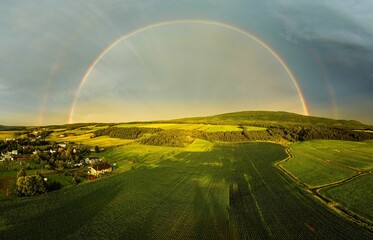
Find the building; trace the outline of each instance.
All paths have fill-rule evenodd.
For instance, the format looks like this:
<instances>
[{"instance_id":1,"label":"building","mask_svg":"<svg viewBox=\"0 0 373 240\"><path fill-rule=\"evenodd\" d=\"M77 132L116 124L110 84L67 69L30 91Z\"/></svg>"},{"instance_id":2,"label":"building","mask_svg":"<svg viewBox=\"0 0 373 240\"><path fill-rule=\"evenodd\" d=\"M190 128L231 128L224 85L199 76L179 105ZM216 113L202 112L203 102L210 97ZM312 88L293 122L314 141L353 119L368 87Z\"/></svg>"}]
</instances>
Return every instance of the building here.
<instances>
[{"instance_id":1,"label":"building","mask_svg":"<svg viewBox=\"0 0 373 240\"><path fill-rule=\"evenodd\" d=\"M112 172L113 169L111 165L107 163L103 163L90 167L89 166L88 174L95 176L97 176L108 172Z\"/></svg>"},{"instance_id":2,"label":"building","mask_svg":"<svg viewBox=\"0 0 373 240\"><path fill-rule=\"evenodd\" d=\"M94 164L102 161L101 160L100 158L93 158L89 159L91 158L86 158L85 160L85 164Z\"/></svg>"}]
</instances>

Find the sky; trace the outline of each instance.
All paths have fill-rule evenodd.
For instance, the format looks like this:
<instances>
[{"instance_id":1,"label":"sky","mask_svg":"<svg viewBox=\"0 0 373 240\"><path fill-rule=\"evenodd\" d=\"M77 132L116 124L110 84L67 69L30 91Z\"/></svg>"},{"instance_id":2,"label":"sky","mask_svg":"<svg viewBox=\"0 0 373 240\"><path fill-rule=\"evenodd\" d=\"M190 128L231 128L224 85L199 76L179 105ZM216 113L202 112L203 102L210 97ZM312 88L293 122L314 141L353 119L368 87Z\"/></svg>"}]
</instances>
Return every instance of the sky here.
<instances>
[{"instance_id":1,"label":"sky","mask_svg":"<svg viewBox=\"0 0 373 240\"><path fill-rule=\"evenodd\" d=\"M80 122L119 122L169 119L194 116L203 116L236 111L257 110L285 111L339 119L353 119L373 125L373 1L333 0L321 1L293 0L233 1L129 0L67 0L63 1L51 0L17 1L2 0L0 6L0 125L41 125Z\"/></svg>"}]
</instances>

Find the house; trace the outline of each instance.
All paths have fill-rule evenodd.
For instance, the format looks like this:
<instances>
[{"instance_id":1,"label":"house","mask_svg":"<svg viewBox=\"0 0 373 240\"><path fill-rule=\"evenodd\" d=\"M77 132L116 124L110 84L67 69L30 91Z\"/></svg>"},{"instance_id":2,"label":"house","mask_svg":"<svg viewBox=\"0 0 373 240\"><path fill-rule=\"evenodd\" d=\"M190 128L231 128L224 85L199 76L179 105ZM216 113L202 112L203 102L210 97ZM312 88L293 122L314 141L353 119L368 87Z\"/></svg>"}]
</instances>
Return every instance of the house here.
<instances>
[{"instance_id":1,"label":"house","mask_svg":"<svg viewBox=\"0 0 373 240\"><path fill-rule=\"evenodd\" d=\"M57 145L62 148L66 148L67 146L68 145L64 143L61 143Z\"/></svg>"},{"instance_id":2,"label":"house","mask_svg":"<svg viewBox=\"0 0 373 240\"><path fill-rule=\"evenodd\" d=\"M89 168L88 173L89 174L95 176L97 176L108 172L112 172L113 169L111 165L107 163L100 163L102 164L98 164Z\"/></svg>"},{"instance_id":3,"label":"house","mask_svg":"<svg viewBox=\"0 0 373 240\"><path fill-rule=\"evenodd\" d=\"M0 159L0 161L4 161L8 160L13 161L14 159L11 153L9 152L8 152L4 154L1 154Z\"/></svg>"},{"instance_id":4,"label":"house","mask_svg":"<svg viewBox=\"0 0 373 240\"><path fill-rule=\"evenodd\" d=\"M87 158L85 160L86 165L87 164L94 164L102 161L100 160L102 159L96 158L91 158L93 159Z\"/></svg>"},{"instance_id":5,"label":"house","mask_svg":"<svg viewBox=\"0 0 373 240\"><path fill-rule=\"evenodd\" d=\"M81 162L80 163L76 163L75 162L74 167L79 167L83 166L83 163Z\"/></svg>"}]
</instances>

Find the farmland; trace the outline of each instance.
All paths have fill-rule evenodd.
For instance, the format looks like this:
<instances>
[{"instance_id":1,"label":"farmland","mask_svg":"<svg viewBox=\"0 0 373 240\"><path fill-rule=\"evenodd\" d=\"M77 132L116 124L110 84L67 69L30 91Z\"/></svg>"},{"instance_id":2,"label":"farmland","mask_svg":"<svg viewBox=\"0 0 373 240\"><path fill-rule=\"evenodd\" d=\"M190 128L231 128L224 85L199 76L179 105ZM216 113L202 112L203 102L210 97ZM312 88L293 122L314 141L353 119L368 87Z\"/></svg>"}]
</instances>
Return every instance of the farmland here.
<instances>
[{"instance_id":1,"label":"farmland","mask_svg":"<svg viewBox=\"0 0 373 240\"><path fill-rule=\"evenodd\" d=\"M84 123L56 126L14 129L0 132L1 149L0 176L0 239L17 239L26 237L32 239L191 239L373 239L372 224L373 215L372 196L373 145L371 127L354 121L332 120L280 112L242 112L207 117L182 119L158 122L106 124L98 123ZM16 175L20 168L25 168L28 176L38 171L50 181L58 182L61 189L32 197L18 197L12 194L16 181ZM97 180L89 181L90 158L109 163L115 171L100 176Z\"/></svg>"},{"instance_id":2,"label":"farmland","mask_svg":"<svg viewBox=\"0 0 373 240\"><path fill-rule=\"evenodd\" d=\"M160 239L299 239L368 239L373 236L371 232L342 218L308 195L273 166L274 163L286 157L283 146L270 143L217 143L207 152L188 151L172 152L170 148L166 148L165 157L161 158L161 147L144 149L140 146L132 145L132 152L137 152L139 159L149 159L136 169L122 172L88 183L32 198L3 200L0 206L1 239L16 239L26 236L30 239L50 238L89 239L147 239L151 238ZM129 146L122 146L107 154L120 164L120 155L130 151ZM148 158L153 154L158 155L157 160Z\"/></svg>"},{"instance_id":3,"label":"farmland","mask_svg":"<svg viewBox=\"0 0 373 240\"><path fill-rule=\"evenodd\" d=\"M373 197L371 189L373 182L372 174L373 164L373 141L358 142L338 141L325 141L319 140L317 141L301 142L291 145L291 151L293 158L280 164L289 173L298 181L304 184L308 189L312 189L316 195L321 194L321 197L325 198L328 204L342 210L342 211L354 216L358 220L363 220L363 222L373 222L372 201Z\"/></svg>"}]
</instances>

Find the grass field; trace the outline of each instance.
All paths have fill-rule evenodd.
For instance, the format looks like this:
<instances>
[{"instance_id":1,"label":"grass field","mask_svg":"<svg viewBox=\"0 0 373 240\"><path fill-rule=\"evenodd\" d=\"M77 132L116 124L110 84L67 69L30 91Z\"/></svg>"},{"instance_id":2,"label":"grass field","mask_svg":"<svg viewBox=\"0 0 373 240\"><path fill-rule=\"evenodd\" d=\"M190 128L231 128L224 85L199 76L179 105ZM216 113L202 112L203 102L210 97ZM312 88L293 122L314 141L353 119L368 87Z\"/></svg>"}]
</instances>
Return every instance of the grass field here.
<instances>
[{"instance_id":1,"label":"grass field","mask_svg":"<svg viewBox=\"0 0 373 240\"><path fill-rule=\"evenodd\" d=\"M373 233L337 215L305 193L272 165L287 156L283 146L269 143L245 143L243 144L216 144L207 152L169 152L169 157L159 158L162 154L161 147L146 149L139 145L137 149L139 158L152 160L151 155L159 155L157 164L145 162L134 170L119 173L91 182L33 198L0 200L0 239L18 239L27 237L31 239L192 239L372 239ZM131 145L110 149L106 156L116 161L123 159L130 147L137 148ZM164 152L171 151L171 148L166 148Z\"/></svg>"}]
</instances>

